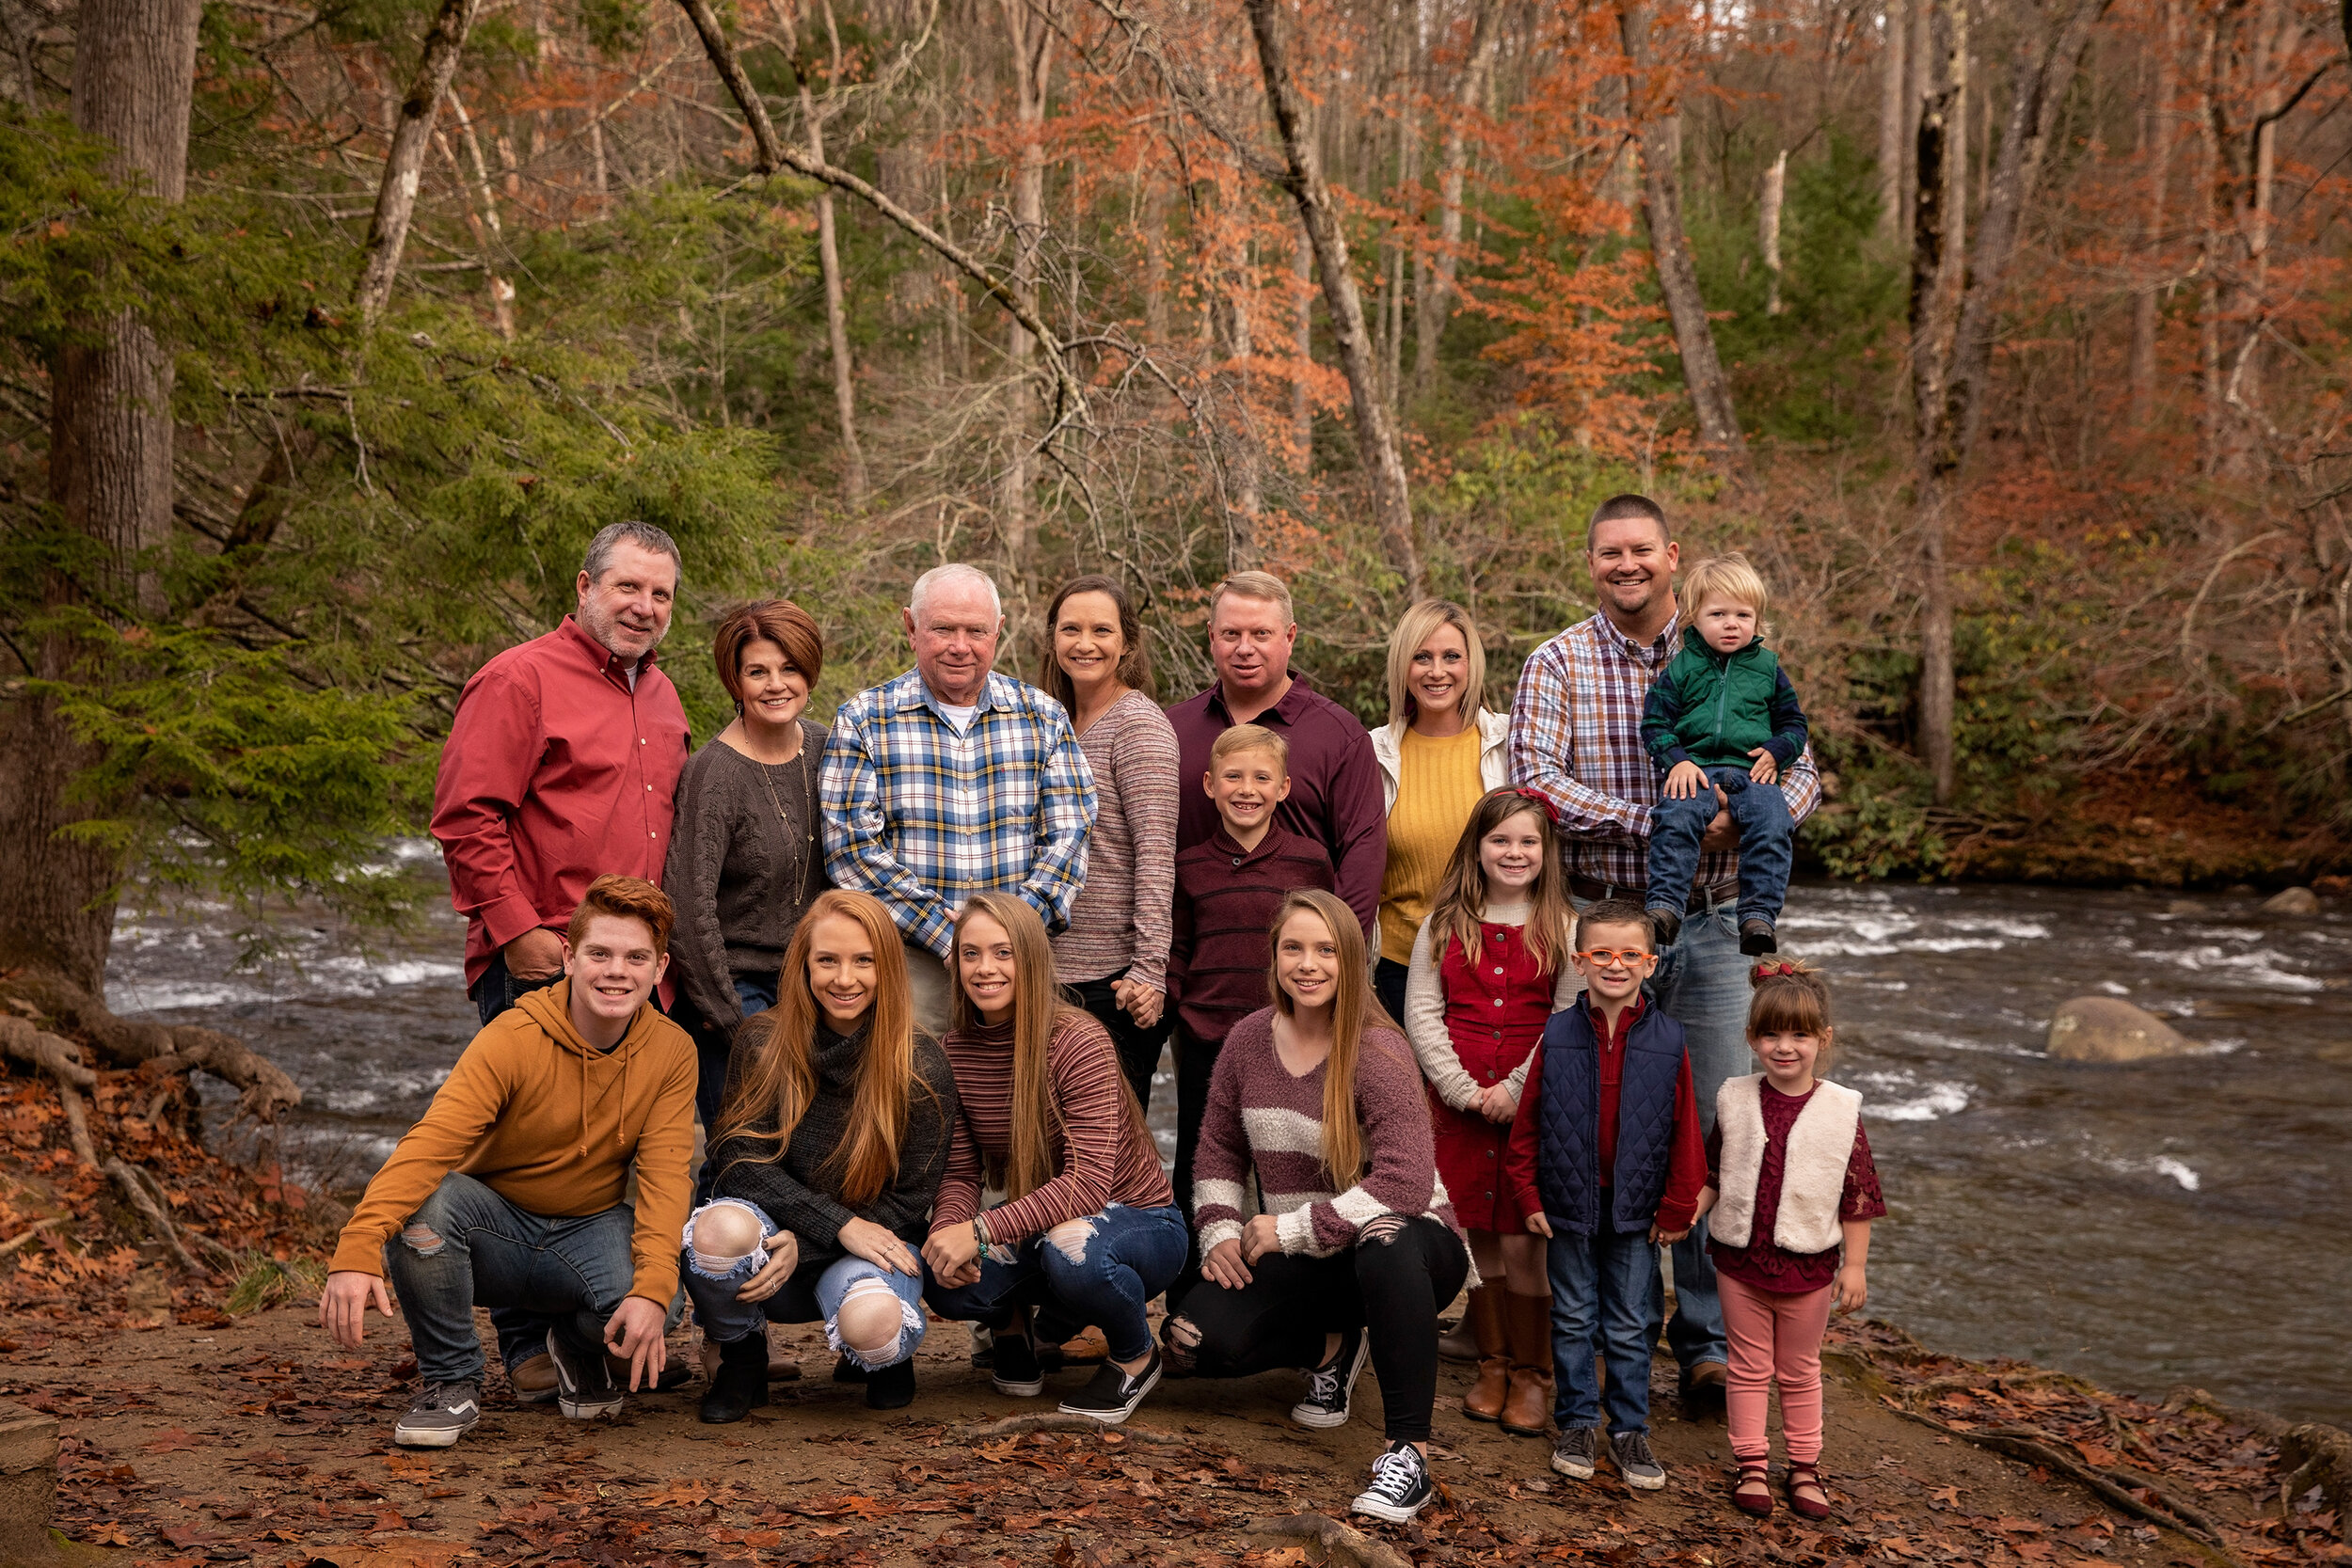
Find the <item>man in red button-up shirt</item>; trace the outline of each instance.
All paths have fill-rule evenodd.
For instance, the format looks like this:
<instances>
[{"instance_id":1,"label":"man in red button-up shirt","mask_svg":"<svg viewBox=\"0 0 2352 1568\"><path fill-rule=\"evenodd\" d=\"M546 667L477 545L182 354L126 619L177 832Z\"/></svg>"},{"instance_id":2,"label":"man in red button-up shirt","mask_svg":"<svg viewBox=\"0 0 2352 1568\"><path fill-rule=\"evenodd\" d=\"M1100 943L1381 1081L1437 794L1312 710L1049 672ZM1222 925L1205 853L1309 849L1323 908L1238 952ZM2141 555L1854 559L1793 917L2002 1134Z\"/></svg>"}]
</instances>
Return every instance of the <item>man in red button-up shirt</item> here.
<instances>
[{"instance_id":1,"label":"man in red button-up shirt","mask_svg":"<svg viewBox=\"0 0 2352 1568\"><path fill-rule=\"evenodd\" d=\"M469 918L465 978L485 1026L523 993L552 983L563 972L562 932L590 882L608 872L660 882L671 832L675 791L691 749L688 724L675 687L655 665L654 649L668 630L682 565L676 546L663 530L629 521L598 531L577 580L578 610L553 631L495 656L471 677L460 696L437 776L431 831L444 851L454 907Z\"/></svg>"}]
</instances>

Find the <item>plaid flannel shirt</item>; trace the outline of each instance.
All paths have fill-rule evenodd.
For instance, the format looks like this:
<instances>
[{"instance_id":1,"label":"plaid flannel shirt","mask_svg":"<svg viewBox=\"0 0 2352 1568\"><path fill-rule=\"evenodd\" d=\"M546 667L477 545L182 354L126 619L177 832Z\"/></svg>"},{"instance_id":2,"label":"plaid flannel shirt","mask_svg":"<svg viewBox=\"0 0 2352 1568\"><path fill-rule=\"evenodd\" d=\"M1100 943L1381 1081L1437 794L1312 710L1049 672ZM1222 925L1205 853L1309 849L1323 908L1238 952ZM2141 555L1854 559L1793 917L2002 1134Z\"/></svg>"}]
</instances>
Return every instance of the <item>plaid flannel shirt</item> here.
<instances>
[{"instance_id":1,"label":"plaid flannel shirt","mask_svg":"<svg viewBox=\"0 0 2352 1568\"><path fill-rule=\"evenodd\" d=\"M1660 799L1661 782L1640 733L1648 690L1669 663L1680 636L1678 615L1645 647L1597 614L1542 644L1527 660L1515 694L1508 744L1511 782L1539 793L1549 802L1570 874L1629 891L1645 888L1653 804ZM1809 745L1779 778L1792 818L1802 824L1821 800L1818 773ZM1703 856L1697 887L1727 894L1737 883L1737 853L1719 850Z\"/></svg>"},{"instance_id":2,"label":"plaid flannel shirt","mask_svg":"<svg viewBox=\"0 0 2352 1568\"><path fill-rule=\"evenodd\" d=\"M944 958L950 948L954 914L973 893L1010 891L1039 911L1050 931L1061 929L1086 874L1088 841L1097 811L1094 778L1065 712L1043 692L1000 673L991 673L967 731L959 735L916 671L853 696L836 711L819 781L827 869L835 886L867 893L882 900L907 939Z\"/></svg>"}]
</instances>

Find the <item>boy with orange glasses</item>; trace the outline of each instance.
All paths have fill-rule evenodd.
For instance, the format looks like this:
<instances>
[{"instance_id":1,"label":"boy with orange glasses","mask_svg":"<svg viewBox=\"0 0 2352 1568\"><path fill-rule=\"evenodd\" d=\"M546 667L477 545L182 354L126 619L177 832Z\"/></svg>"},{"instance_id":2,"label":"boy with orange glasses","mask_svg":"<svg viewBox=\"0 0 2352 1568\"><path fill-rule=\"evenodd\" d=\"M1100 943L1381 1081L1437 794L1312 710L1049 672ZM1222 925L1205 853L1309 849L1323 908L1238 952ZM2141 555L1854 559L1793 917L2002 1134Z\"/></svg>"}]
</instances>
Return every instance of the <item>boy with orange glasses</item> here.
<instances>
[{"instance_id":1,"label":"boy with orange glasses","mask_svg":"<svg viewBox=\"0 0 2352 1568\"><path fill-rule=\"evenodd\" d=\"M1680 1024L1658 1010L1643 990L1658 964L1651 916L1633 899L1608 899L1589 905L1580 916L1575 965L1586 987L1573 1005L1552 1016L1528 1069L1506 1155L1505 1180L1529 1231L1548 1238L1558 1434L1551 1467L1571 1479L1590 1480L1597 1466L1603 1400L1595 1376L1596 1353L1606 1360L1608 1445L1621 1478L1633 1489L1662 1490L1666 1477L1647 1439L1650 1358L1664 1319L1658 1245L1679 1241L1693 1225L1708 1169L1692 1070Z\"/></svg>"}]
</instances>

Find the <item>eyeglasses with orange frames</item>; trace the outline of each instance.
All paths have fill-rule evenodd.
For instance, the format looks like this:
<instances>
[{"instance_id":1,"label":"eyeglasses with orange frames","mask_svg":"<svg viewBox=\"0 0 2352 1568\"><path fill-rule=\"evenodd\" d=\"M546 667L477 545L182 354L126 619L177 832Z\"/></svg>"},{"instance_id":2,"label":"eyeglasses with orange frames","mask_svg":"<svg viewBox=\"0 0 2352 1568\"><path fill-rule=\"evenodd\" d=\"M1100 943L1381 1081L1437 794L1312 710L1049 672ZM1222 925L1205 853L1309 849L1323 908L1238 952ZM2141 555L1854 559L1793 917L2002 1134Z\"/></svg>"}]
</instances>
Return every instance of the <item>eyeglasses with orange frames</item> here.
<instances>
[{"instance_id":1,"label":"eyeglasses with orange frames","mask_svg":"<svg viewBox=\"0 0 2352 1568\"><path fill-rule=\"evenodd\" d=\"M1629 967L1637 966L1641 960L1654 957L1652 953L1645 949L1617 949L1597 948L1576 952L1574 956L1578 958L1602 967L1607 967L1621 963Z\"/></svg>"}]
</instances>

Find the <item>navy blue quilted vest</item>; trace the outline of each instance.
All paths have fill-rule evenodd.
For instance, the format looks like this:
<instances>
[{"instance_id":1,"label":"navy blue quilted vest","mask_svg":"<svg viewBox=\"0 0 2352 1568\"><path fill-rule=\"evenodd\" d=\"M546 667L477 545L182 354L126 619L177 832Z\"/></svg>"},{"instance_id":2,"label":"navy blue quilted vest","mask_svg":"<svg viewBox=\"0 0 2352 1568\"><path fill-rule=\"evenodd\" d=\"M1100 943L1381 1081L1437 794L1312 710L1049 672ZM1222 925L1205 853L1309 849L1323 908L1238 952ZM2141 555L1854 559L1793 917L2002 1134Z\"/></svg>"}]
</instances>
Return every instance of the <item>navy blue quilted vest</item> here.
<instances>
[{"instance_id":1,"label":"navy blue quilted vest","mask_svg":"<svg viewBox=\"0 0 2352 1568\"><path fill-rule=\"evenodd\" d=\"M1576 1004L1549 1018L1543 1038L1538 1117L1538 1191L1551 1222L1579 1236L1592 1236L1599 1227L1598 1117L1598 1048L1587 1006L1581 995ZM1620 1091L1610 1226L1617 1233L1644 1232L1652 1225L1668 1180L1677 1082L1685 1053L1683 1028L1649 1002L1628 1034Z\"/></svg>"}]
</instances>

